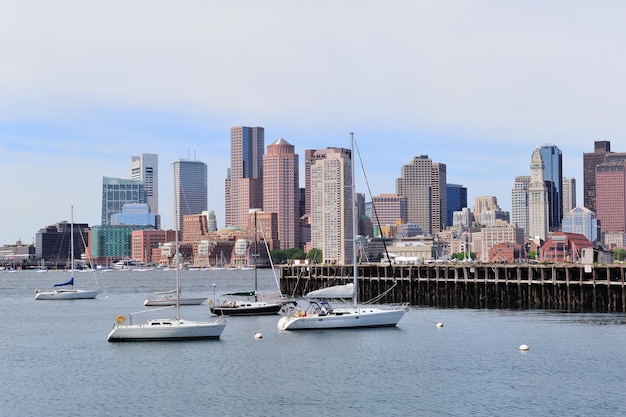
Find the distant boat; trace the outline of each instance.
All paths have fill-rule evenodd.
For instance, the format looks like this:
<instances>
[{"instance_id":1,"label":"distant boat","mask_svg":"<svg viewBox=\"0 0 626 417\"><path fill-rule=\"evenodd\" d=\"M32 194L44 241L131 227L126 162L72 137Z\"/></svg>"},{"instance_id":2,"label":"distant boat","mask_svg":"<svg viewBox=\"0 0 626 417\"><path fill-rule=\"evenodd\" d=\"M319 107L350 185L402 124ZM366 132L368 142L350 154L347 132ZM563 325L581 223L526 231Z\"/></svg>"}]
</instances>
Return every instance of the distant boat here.
<instances>
[{"instance_id":1,"label":"distant boat","mask_svg":"<svg viewBox=\"0 0 626 417\"><path fill-rule=\"evenodd\" d=\"M155 292L152 296L145 300L144 306L176 306L176 290L175 290L164 292ZM200 305L208 299L205 297L179 297L178 301L180 305Z\"/></svg>"},{"instance_id":2,"label":"distant boat","mask_svg":"<svg viewBox=\"0 0 626 417\"><path fill-rule=\"evenodd\" d=\"M52 285L56 288L50 291L40 292L37 288L35 291L35 300L57 300L80 299L95 299L100 291L97 279L96 279L94 273L94 279L96 283L96 290L87 290L74 288L74 274L75 270L74 249L74 238L73 233L74 229L73 222L73 205L71 211L70 240L71 275L69 280L65 282ZM72 287L70 288L63 288L65 287Z\"/></svg>"},{"instance_id":3,"label":"distant boat","mask_svg":"<svg viewBox=\"0 0 626 417\"><path fill-rule=\"evenodd\" d=\"M119 270L120 270L146 269L146 265L144 262L136 260L130 259L122 259L114 264L114 269Z\"/></svg>"},{"instance_id":4,"label":"distant boat","mask_svg":"<svg viewBox=\"0 0 626 417\"><path fill-rule=\"evenodd\" d=\"M406 312L406 308L383 308L358 306L357 294L358 284L358 267L356 241L357 219L354 200L355 192L355 164L354 141L353 133L351 133L351 150L352 160L351 175L352 179L351 202L352 211L353 231L354 235L352 240L353 250L353 285L343 285L321 289L308 293L307 297L312 298L306 310L298 310L294 308L288 308L278 323L279 330L341 329L352 328L383 327L392 327L396 325ZM352 306L335 308L330 304L329 299L334 298L348 298L352 298Z\"/></svg>"}]
</instances>

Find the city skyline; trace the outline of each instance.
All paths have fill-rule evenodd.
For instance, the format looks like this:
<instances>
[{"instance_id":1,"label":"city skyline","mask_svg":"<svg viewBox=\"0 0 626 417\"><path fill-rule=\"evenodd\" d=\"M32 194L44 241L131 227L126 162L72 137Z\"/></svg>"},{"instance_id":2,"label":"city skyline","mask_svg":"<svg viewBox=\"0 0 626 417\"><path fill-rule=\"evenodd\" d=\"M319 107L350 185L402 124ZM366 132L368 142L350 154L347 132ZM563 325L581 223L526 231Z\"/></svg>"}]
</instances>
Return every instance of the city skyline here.
<instances>
[{"instance_id":1,"label":"city skyline","mask_svg":"<svg viewBox=\"0 0 626 417\"><path fill-rule=\"evenodd\" d=\"M413 157L424 155L447 166L447 182L467 187L470 208L476 196L495 195L502 209L511 212L511 193L516 177L530 174L529 161L535 146L556 145L563 153L563 177L576 178L578 205L582 205L583 153L593 151L594 140L611 140L613 152L626 151L621 115L626 98L619 43L624 31L619 20L626 6L620 4L592 5L559 2L543 5L516 1L502 4L452 2L441 4L401 1L383 5L371 2L296 4L281 2L239 5L190 3L182 5L140 1L121 10L111 5L85 9L81 3L63 0L51 7L44 2L7 4L3 9L5 35L0 40L7 65L0 67L0 163L5 201L0 210L0 244L32 243L38 229L67 219L70 205L74 205L77 222L100 225L102 177L128 178L129 157L146 153L159 155L159 209L164 229L172 228L173 182L170 165L181 158L205 162L208 167L208 209L216 212L219 227L224 226L224 183L230 159L229 129L233 126L264 126L266 145L282 137L296 147L302 173L304 150L349 146L349 130L355 133L373 196L394 192L394 181ZM357 177L357 191L368 194L364 181ZM238 20L237 26L223 23Z\"/></svg>"}]
</instances>

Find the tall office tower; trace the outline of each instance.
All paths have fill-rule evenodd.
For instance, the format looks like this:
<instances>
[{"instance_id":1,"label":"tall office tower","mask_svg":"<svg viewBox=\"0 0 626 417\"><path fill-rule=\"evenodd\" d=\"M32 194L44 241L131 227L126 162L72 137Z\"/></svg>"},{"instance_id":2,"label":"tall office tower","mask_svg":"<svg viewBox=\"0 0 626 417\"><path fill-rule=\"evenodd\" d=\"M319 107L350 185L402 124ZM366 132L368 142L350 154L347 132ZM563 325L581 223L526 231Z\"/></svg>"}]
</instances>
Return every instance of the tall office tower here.
<instances>
[{"instance_id":1,"label":"tall office tower","mask_svg":"<svg viewBox=\"0 0 626 417\"><path fill-rule=\"evenodd\" d=\"M351 151L347 149L335 148L324 149L324 158L317 159L310 167L311 191L311 247L322 250L323 259L324 263L342 264L346 265L352 263L353 253L352 239L354 238L352 184L352 164Z\"/></svg>"},{"instance_id":2,"label":"tall office tower","mask_svg":"<svg viewBox=\"0 0 626 417\"><path fill-rule=\"evenodd\" d=\"M301 246L299 224L299 157L295 152L294 146L282 138L280 138L267 147L267 152L263 157L263 211L278 213L278 237L280 249L296 248Z\"/></svg>"},{"instance_id":3,"label":"tall office tower","mask_svg":"<svg viewBox=\"0 0 626 417\"><path fill-rule=\"evenodd\" d=\"M596 216L599 221L602 232L613 232L626 233L626 170L624 162L616 161L611 161L598 165L596 169Z\"/></svg>"},{"instance_id":4,"label":"tall office tower","mask_svg":"<svg viewBox=\"0 0 626 417\"><path fill-rule=\"evenodd\" d=\"M103 177L102 194L102 204L101 225L106 226L111 225L112 216L117 213L122 213L123 206L128 203L146 203L146 197L145 186L143 182L134 180L108 177Z\"/></svg>"},{"instance_id":5,"label":"tall office tower","mask_svg":"<svg viewBox=\"0 0 626 417\"><path fill-rule=\"evenodd\" d=\"M558 230L560 227L563 209L563 204L562 200L563 194L562 156L561 150L554 145L545 145L540 148L541 155L544 166L544 180L548 194L549 218L549 230Z\"/></svg>"},{"instance_id":6,"label":"tall office tower","mask_svg":"<svg viewBox=\"0 0 626 417\"><path fill-rule=\"evenodd\" d=\"M529 186L529 199L528 222L528 234L533 238L538 237L543 241L547 240L549 223L548 198L548 192L544 180L544 166L539 147L537 147L533 153L531 160L531 180Z\"/></svg>"},{"instance_id":7,"label":"tall office tower","mask_svg":"<svg viewBox=\"0 0 626 417\"><path fill-rule=\"evenodd\" d=\"M264 139L264 127L247 127L239 126L231 128L231 162L225 183L225 222L227 226L235 226L243 230L247 228L248 213L250 209L262 207L262 190Z\"/></svg>"},{"instance_id":8,"label":"tall office tower","mask_svg":"<svg viewBox=\"0 0 626 417\"><path fill-rule=\"evenodd\" d=\"M476 223L480 224L483 212L490 210L496 211L501 209L500 208L497 202L497 198L494 196L477 196L475 200L473 211L474 219Z\"/></svg>"},{"instance_id":9,"label":"tall office tower","mask_svg":"<svg viewBox=\"0 0 626 417\"><path fill-rule=\"evenodd\" d=\"M310 170L312 165L315 161L315 153L318 151L314 149L306 149L305 152L305 197L304 214L311 214L311 185Z\"/></svg>"},{"instance_id":10,"label":"tall office tower","mask_svg":"<svg viewBox=\"0 0 626 417\"><path fill-rule=\"evenodd\" d=\"M362 221L365 216L365 194L361 193L355 193L355 208L357 211L357 226L356 235L366 235L366 233L363 229L362 225Z\"/></svg>"},{"instance_id":11,"label":"tall office tower","mask_svg":"<svg viewBox=\"0 0 626 417\"><path fill-rule=\"evenodd\" d=\"M433 173L435 172L432 160L426 155L422 155L414 158L411 162L402 166L400 178L396 178L396 194L407 197L408 209L408 223L417 223L425 232L429 234L433 233Z\"/></svg>"},{"instance_id":12,"label":"tall office tower","mask_svg":"<svg viewBox=\"0 0 626 417\"><path fill-rule=\"evenodd\" d=\"M516 176L512 192L512 207L511 220L514 225L524 230L525 235L528 235L528 194L531 176Z\"/></svg>"},{"instance_id":13,"label":"tall office tower","mask_svg":"<svg viewBox=\"0 0 626 417\"><path fill-rule=\"evenodd\" d=\"M461 185L457 184L447 184L447 226L453 225L454 221L454 211L460 211L467 206L467 188Z\"/></svg>"},{"instance_id":14,"label":"tall office tower","mask_svg":"<svg viewBox=\"0 0 626 417\"><path fill-rule=\"evenodd\" d=\"M144 182L146 197L146 201L150 209L150 212L158 216L158 155L145 153L138 156L131 156L131 179Z\"/></svg>"},{"instance_id":15,"label":"tall office tower","mask_svg":"<svg viewBox=\"0 0 626 417\"><path fill-rule=\"evenodd\" d=\"M207 209L208 199L207 194L208 190L207 177L207 165L203 162L199 161L183 160L174 161L174 228L179 231L183 231L183 216L193 214L200 214Z\"/></svg>"},{"instance_id":16,"label":"tall office tower","mask_svg":"<svg viewBox=\"0 0 626 417\"><path fill-rule=\"evenodd\" d=\"M431 233L435 234L444 230L448 226L447 217L447 168L445 164L433 162L432 189L431 193L432 197L432 228Z\"/></svg>"},{"instance_id":17,"label":"tall office tower","mask_svg":"<svg viewBox=\"0 0 626 417\"><path fill-rule=\"evenodd\" d=\"M576 207L576 182L575 178L563 178L563 217L570 211Z\"/></svg>"},{"instance_id":18,"label":"tall office tower","mask_svg":"<svg viewBox=\"0 0 626 417\"><path fill-rule=\"evenodd\" d=\"M596 167L605 162L606 155L610 153L610 141L594 141L594 153L583 153L583 200L584 207L596 213Z\"/></svg>"}]
</instances>

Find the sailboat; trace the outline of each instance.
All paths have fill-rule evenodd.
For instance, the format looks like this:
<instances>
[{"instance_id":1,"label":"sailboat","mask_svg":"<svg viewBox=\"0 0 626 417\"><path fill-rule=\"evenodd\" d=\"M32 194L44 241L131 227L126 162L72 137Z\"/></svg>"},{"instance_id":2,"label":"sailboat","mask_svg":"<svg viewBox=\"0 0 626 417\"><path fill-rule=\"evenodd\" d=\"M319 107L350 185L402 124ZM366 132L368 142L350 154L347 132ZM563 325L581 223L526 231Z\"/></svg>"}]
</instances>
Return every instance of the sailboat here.
<instances>
[{"instance_id":1,"label":"sailboat","mask_svg":"<svg viewBox=\"0 0 626 417\"><path fill-rule=\"evenodd\" d=\"M271 315L278 314L283 307L283 303L275 302L269 302L258 299L258 278L256 264L256 260L259 256L257 248L258 247L257 230L257 212L255 209L254 214L254 241L255 241L253 257L255 260L253 267L254 271L254 291L242 292L236 292L224 294L227 297L231 297L230 301L226 300L219 304L214 304L212 300L209 300L210 311L214 314L221 315L236 315L240 316L263 315ZM267 248L267 243L265 240L266 250Z\"/></svg>"},{"instance_id":2,"label":"sailboat","mask_svg":"<svg viewBox=\"0 0 626 417\"><path fill-rule=\"evenodd\" d=\"M138 324L133 324L133 315L164 309L172 308L171 306L147 310L135 313L130 313L128 323L126 323L126 317L122 315L117 316L113 329L109 333L107 341L112 342L166 341L200 340L207 339L219 339L226 325L225 321L220 318L210 322L193 321L180 318L180 260L178 234L178 227L175 232L176 282L176 287L175 318L151 319L144 323Z\"/></svg>"},{"instance_id":3,"label":"sailboat","mask_svg":"<svg viewBox=\"0 0 626 417\"><path fill-rule=\"evenodd\" d=\"M53 284L54 290L41 292L39 290L35 290L35 300L56 300L79 299L95 299L100 291L97 279L94 278L96 282L96 290L87 290L74 288L74 274L75 270L74 247L74 235L73 212L73 205L71 211L70 240L70 268L71 272L70 279L64 283Z\"/></svg>"},{"instance_id":4,"label":"sailboat","mask_svg":"<svg viewBox=\"0 0 626 417\"><path fill-rule=\"evenodd\" d=\"M358 305L358 270L356 244L357 217L355 208L355 171L354 134L350 131L352 161L351 174L352 178L351 205L353 212L353 231L354 235L352 240L353 250L353 283L325 288L308 293L307 298L311 299L307 310L299 310L295 308L288 308L278 323L278 330L339 329L381 327L395 327L407 310L407 307L397 308L382 308ZM352 306L336 308L330 304L330 299L344 299L352 298Z\"/></svg>"},{"instance_id":5,"label":"sailboat","mask_svg":"<svg viewBox=\"0 0 626 417\"><path fill-rule=\"evenodd\" d=\"M144 306L174 306L177 300L176 297L176 289L172 290L163 292L156 292L150 297L144 301ZM205 297L179 297L178 301L180 305L199 305L205 302L208 299Z\"/></svg>"}]
</instances>

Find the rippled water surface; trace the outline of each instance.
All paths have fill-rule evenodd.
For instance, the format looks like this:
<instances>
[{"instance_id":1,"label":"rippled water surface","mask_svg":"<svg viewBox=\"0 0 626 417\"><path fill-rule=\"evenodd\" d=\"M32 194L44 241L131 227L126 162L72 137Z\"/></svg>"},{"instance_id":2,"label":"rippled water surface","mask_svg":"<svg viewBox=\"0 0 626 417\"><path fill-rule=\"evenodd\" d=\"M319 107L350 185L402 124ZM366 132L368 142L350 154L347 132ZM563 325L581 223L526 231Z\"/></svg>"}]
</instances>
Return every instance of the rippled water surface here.
<instances>
[{"instance_id":1,"label":"rippled water surface","mask_svg":"<svg viewBox=\"0 0 626 417\"><path fill-rule=\"evenodd\" d=\"M626 365L626 316L621 314L576 314L536 311L411 309L394 329L282 332L277 329L278 316L230 317L220 341L128 343L111 344L105 340L117 315L144 309L142 302L151 292L173 288L175 278L172 271L98 272L96 276L103 290L96 300L54 301L34 301L33 288L44 289L67 278L63 272L0 272L0 310L2 314L0 416L188 416L214 415L231 416L473 416L611 416L626 415L623 384ZM184 271L183 293L213 298L221 292L253 289L253 271ZM207 305L182 307L182 317L206 319L210 314ZM278 292L271 271L260 270L259 285L267 294ZM91 272L80 272L75 279L79 287L90 288L95 284ZM517 348L524 343L531 349L523 354ZM253 337L258 331L264 336L260 340Z\"/></svg>"}]
</instances>

